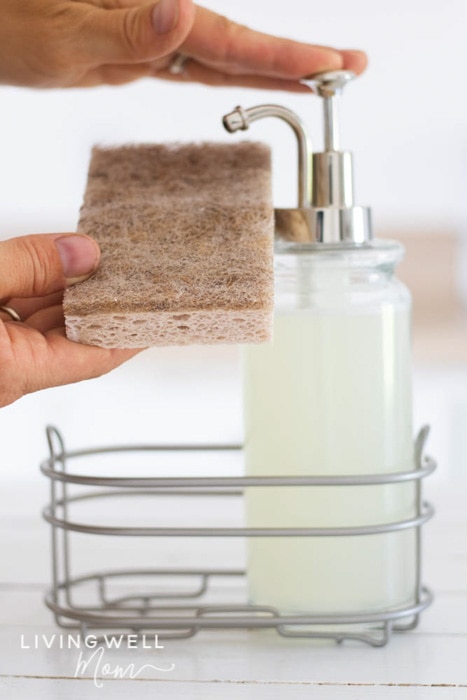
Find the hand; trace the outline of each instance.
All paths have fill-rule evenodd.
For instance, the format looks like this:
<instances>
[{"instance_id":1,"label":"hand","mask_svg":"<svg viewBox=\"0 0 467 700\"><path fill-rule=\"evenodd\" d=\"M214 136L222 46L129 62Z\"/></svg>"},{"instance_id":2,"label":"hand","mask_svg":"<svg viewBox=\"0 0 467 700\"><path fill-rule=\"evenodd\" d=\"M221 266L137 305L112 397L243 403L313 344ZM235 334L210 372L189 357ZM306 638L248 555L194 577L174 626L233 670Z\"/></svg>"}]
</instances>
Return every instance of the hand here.
<instances>
[{"instance_id":1,"label":"hand","mask_svg":"<svg viewBox=\"0 0 467 700\"><path fill-rule=\"evenodd\" d=\"M62 301L64 287L88 278L98 265L100 253L97 243L87 236L76 234L42 234L10 239L0 243L0 305L13 309L21 318L22 322L14 321L6 311L0 311L0 406L5 406L26 394L45 388L96 377L109 371L136 354L136 350L110 350L78 344L67 340L65 336Z\"/></svg>"},{"instance_id":2,"label":"hand","mask_svg":"<svg viewBox=\"0 0 467 700\"><path fill-rule=\"evenodd\" d=\"M366 57L361 51L342 51L273 37L249 29L201 7L194 6L191 0L41 0L0 0L0 83L34 87L83 87L104 84L122 84L144 77L201 82L211 85L230 85L299 91L309 90L297 80L315 72L345 68L360 73L366 67ZM170 73L170 64L178 52L189 58L179 74Z\"/></svg>"},{"instance_id":3,"label":"hand","mask_svg":"<svg viewBox=\"0 0 467 700\"><path fill-rule=\"evenodd\" d=\"M337 50L333 48L302 43L257 32L201 7L196 6L193 27L177 51L187 59L180 74L174 76L162 61L155 65L159 68L158 76L171 80L193 81L215 86L236 86L298 92L309 92L309 88L298 82L302 78L323 71L343 69L351 70L358 74L363 72L367 64L366 54L358 50Z\"/></svg>"}]
</instances>

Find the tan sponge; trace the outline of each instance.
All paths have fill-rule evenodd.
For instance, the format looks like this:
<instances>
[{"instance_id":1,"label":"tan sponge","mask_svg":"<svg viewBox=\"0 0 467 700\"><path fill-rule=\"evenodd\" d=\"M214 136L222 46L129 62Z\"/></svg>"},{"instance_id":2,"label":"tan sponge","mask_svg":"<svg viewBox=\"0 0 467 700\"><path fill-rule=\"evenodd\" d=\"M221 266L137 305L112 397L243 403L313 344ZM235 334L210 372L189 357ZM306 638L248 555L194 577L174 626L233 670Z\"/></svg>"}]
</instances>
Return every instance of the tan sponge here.
<instances>
[{"instance_id":1,"label":"tan sponge","mask_svg":"<svg viewBox=\"0 0 467 700\"><path fill-rule=\"evenodd\" d=\"M264 342L271 336L273 304L273 211L271 199L271 169L269 148L261 143L242 142L234 144L185 144L143 145L93 149L79 230L97 239L102 251L101 266L92 278L65 291L64 307L67 337L74 341L111 348L130 348L169 345Z\"/></svg>"}]
</instances>

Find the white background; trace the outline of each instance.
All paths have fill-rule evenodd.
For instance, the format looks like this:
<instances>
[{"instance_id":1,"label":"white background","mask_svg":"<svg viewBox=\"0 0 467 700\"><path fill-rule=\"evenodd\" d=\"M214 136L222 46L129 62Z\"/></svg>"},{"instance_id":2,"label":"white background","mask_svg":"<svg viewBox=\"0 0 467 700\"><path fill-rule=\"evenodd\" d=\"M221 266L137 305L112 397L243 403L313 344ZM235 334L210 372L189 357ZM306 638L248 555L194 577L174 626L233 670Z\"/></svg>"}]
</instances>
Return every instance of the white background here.
<instances>
[{"instance_id":1,"label":"white background","mask_svg":"<svg viewBox=\"0 0 467 700\"><path fill-rule=\"evenodd\" d=\"M364 0L290 0L286 3L275 0L212 0L203 4L255 28L303 40L345 48L363 48L370 54L370 66L366 74L349 87L342 107L343 145L356 153L357 202L372 205L377 230L444 230L465 236L467 221L465 186L467 167L467 102L465 91L467 4L464 0L392 0L391 4ZM46 92L0 87L0 238L33 232L74 230L85 181L89 152L93 144L150 141L228 140L219 118L237 104L248 106L262 102L280 102L297 111L309 125L316 147L321 145L319 104L314 97L143 81L129 87ZM241 439L239 384L236 350L231 348L150 350L110 376L71 387L52 390L28 397L0 412L0 479L39 479L37 464L46 451L42 427L51 421L60 424L72 447L129 441ZM452 458L452 443L460 444L467 413L466 369L459 367L447 369L416 368L416 421L428 420L435 425L434 446L445 462ZM256 125L250 136L271 143L274 153L274 193L276 206L291 204L295 197L294 140L282 123L265 122Z\"/></svg>"}]
</instances>

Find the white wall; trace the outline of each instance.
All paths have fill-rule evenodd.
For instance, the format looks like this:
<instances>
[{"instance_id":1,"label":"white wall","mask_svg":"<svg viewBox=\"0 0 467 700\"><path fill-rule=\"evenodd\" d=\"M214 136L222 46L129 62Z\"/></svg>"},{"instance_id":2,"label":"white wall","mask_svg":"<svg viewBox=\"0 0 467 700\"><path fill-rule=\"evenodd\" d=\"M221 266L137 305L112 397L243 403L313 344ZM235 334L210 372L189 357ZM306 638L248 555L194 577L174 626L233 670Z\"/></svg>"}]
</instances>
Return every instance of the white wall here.
<instances>
[{"instance_id":1,"label":"white wall","mask_svg":"<svg viewBox=\"0 0 467 700\"><path fill-rule=\"evenodd\" d=\"M359 203L372 205L377 227L444 228L464 233L467 228L465 185L467 166L467 100L465 94L467 3L463 0L394 0L384 3L371 0L290 0L286 3L275 0L208 0L203 4L259 29L317 43L366 49L370 57L370 70L349 88L342 108L343 144L356 154L357 192ZM315 141L320 145L320 112L317 98L239 89L218 89L143 81L129 87L44 92L0 87L0 237L43 231L74 230L84 185L89 152L93 143L118 143L130 141L232 140L221 128L220 116L237 104L250 105L265 101L283 103L296 110L308 122ZM147 441L187 436L202 439L235 439L240 433L236 351L215 348L208 350L150 351L109 377L69 388L40 393L0 412L1 478L33 478L38 460L46 451L41 427L52 420L63 426L72 446L137 439ZM294 141L282 123L265 122L256 126L250 137L270 141L275 153L275 199L278 206L292 202L295 196ZM206 384L210 386L209 398L203 398Z\"/></svg>"}]
</instances>

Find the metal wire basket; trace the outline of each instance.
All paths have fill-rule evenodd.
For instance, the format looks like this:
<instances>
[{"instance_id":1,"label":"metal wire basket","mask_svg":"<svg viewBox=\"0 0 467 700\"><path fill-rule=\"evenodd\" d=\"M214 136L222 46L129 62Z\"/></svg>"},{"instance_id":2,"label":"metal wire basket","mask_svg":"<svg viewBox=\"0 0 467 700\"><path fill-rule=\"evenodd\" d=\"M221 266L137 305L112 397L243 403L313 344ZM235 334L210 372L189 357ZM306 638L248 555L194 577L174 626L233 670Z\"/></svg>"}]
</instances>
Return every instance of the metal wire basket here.
<instances>
[{"instance_id":1,"label":"metal wire basket","mask_svg":"<svg viewBox=\"0 0 467 700\"><path fill-rule=\"evenodd\" d=\"M273 629L285 637L327 638L336 640L355 639L377 646L386 645L392 633L416 628L420 613L432 602L432 594L422 583L422 526L434 515L432 506L422 500L422 480L436 469L436 462L423 454L428 428L421 429L415 444L416 467L413 471L353 476L273 477L160 475L160 466L151 462L173 454L192 458L210 454L225 460L228 454L241 456L242 445L140 445L68 451L57 428L48 427L46 433L51 456L41 464L41 471L50 481L50 504L44 509L44 518L52 527L52 586L46 596L46 604L54 614L57 624L64 628L77 629L86 637L90 629L127 634L155 632L162 638L185 638L207 629ZM248 604L244 567L224 568L218 565L155 567L131 565L137 542L151 542L150 558L157 555L157 545L165 545L165 559L172 560L175 541L222 542L218 554L230 540L243 541L250 537L366 537L398 532L412 529L415 533L416 583L412 601L404 607L348 613L317 614L312 611L304 614L288 614L273 606ZM241 504L245 488L289 486L378 486L413 482L416 492L415 512L412 518L385 524L332 528L253 528L222 525L223 504L227 498ZM204 516L217 503L217 514L213 514L214 522L202 527L196 521L179 527L157 524L160 508L155 507L168 499L179 505L189 499L202 499ZM74 573L76 553L71 537L76 533L91 537L96 546L99 565L103 564L110 539L115 538L119 543L115 551L124 567L108 568L89 573L89 545L80 546L84 573ZM133 514L140 514L147 503L155 504L145 513L145 523L126 523L122 508L115 508L115 499L121 502L131 498ZM134 461L144 455L150 462L149 476L134 476ZM117 475L112 460L123 458L123 476ZM96 471L104 457L108 462L106 475ZM82 463L84 459L87 468L70 469L70 462ZM91 509L76 517L72 511L83 506Z\"/></svg>"}]
</instances>

